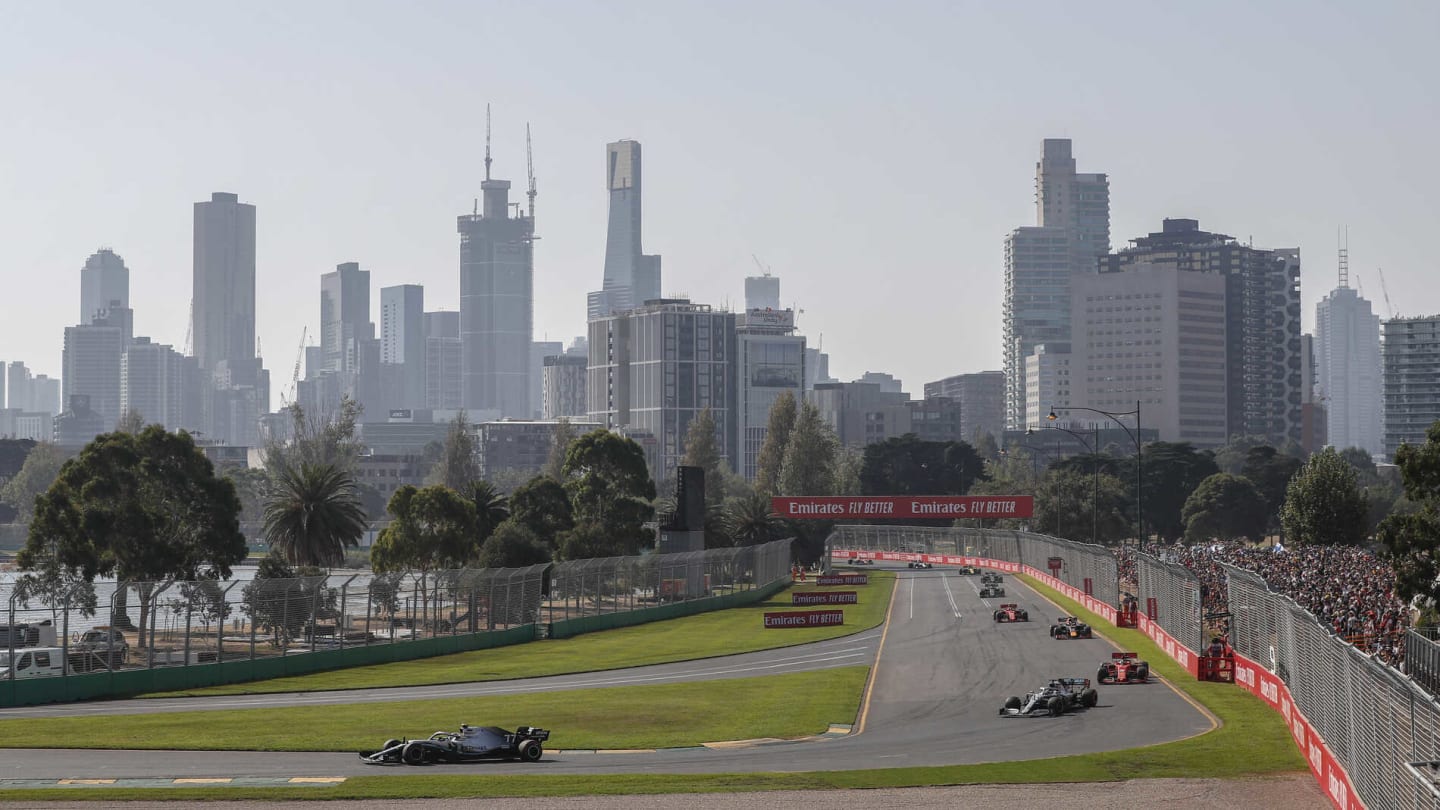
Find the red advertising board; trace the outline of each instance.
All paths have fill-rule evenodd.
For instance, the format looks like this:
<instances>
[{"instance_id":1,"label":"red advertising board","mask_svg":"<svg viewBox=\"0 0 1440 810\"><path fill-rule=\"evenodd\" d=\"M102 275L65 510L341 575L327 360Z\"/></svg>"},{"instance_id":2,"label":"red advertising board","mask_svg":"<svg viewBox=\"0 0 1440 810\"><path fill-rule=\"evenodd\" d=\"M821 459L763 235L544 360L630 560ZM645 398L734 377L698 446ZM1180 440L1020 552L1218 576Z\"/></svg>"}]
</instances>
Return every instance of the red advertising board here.
<instances>
[{"instance_id":1,"label":"red advertising board","mask_svg":"<svg viewBox=\"0 0 1440 810\"><path fill-rule=\"evenodd\" d=\"M773 629L843 625L844 621L844 610L813 610L809 611L770 612L764 613L764 628Z\"/></svg>"},{"instance_id":2,"label":"red advertising board","mask_svg":"<svg viewBox=\"0 0 1440 810\"><path fill-rule=\"evenodd\" d=\"M868 585L868 574L834 574L819 576L815 580L816 584L824 586L841 585Z\"/></svg>"},{"instance_id":3,"label":"red advertising board","mask_svg":"<svg viewBox=\"0 0 1440 810\"><path fill-rule=\"evenodd\" d=\"M781 518L806 520L889 519L1031 518L1033 511L1033 498L1029 496L834 496L830 497L772 497L772 511Z\"/></svg>"},{"instance_id":4,"label":"red advertising board","mask_svg":"<svg viewBox=\"0 0 1440 810\"><path fill-rule=\"evenodd\" d=\"M823 592L802 592L792 593L792 605L839 604L858 604L858 592L852 591L827 591Z\"/></svg>"}]
</instances>

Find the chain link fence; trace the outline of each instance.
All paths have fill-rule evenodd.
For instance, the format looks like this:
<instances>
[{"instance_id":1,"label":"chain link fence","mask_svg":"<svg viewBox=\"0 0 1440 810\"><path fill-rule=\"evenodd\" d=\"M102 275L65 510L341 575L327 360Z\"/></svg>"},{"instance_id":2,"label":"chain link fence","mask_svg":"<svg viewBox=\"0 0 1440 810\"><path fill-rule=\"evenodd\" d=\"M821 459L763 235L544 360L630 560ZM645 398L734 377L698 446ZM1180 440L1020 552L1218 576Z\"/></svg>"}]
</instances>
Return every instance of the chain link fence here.
<instances>
[{"instance_id":1,"label":"chain link fence","mask_svg":"<svg viewBox=\"0 0 1440 810\"><path fill-rule=\"evenodd\" d=\"M1205 634L1201 585L1197 576L1185 566L1144 553L1136 553L1137 596L1141 610L1184 647L1198 655L1205 649Z\"/></svg>"},{"instance_id":2,"label":"chain link fence","mask_svg":"<svg viewBox=\"0 0 1440 810\"><path fill-rule=\"evenodd\" d=\"M1440 758L1440 702L1398 671L1370 657L1328 629L1291 599L1271 591L1258 575L1225 564L1231 614L1231 644L1237 652L1267 668L1286 685L1295 705L1347 772L1359 796L1369 808L1440 808L1440 791L1436 785L1437 762Z\"/></svg>"}]
</instances>

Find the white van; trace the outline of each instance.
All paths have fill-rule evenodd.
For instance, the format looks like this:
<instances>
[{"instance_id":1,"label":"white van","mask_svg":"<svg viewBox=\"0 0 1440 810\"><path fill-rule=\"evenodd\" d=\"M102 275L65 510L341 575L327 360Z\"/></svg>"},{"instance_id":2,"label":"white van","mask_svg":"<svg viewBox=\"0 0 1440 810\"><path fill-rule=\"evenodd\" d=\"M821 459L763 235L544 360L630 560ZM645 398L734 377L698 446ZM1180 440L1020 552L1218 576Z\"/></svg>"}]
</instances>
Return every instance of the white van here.
<instances>
[{"instance_id":1,"label":"white van","mask_svg":"<svg viewBox=\"0 0 1440 810\"><path fill-rule=\"evenodd\" d=\"M36 647L12 652L0 649L0 680L21 679L54 676L65 674L75 674L74 666L66 668L66 651L59 647ZM13 677L11 670L12 660L14 664Z\"/></svg>"}]
</instances>

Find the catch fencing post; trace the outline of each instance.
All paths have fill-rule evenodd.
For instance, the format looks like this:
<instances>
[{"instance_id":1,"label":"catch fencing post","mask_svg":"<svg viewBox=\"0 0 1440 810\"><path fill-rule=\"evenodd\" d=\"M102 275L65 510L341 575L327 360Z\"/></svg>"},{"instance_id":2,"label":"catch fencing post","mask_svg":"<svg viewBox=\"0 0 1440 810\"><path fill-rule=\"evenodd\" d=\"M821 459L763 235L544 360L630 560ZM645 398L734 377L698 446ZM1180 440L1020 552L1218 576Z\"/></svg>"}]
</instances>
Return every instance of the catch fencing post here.
<instances>
[{"instance_id":1,"label":"catch fencing post","mask_svg":"<svg viewBox=\"0 0 1440 810\"><path fill-rule=\"evenodd\" d=\"M223 664L224 660L223 652L224 648L224 628L229 606L228 594L237 582L232 580L221 592L217 605L216 664Z\"/></svg>"}]
</instances>

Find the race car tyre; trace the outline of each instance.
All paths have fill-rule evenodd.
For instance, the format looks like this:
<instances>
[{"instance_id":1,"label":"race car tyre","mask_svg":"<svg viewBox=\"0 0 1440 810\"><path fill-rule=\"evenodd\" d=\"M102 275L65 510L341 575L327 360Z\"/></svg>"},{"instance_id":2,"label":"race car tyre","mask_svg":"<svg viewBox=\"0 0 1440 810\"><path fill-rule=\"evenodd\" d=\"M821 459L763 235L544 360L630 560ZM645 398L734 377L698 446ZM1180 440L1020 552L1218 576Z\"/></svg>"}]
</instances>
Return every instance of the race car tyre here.
<instances>
[{"instance_id":1,"label":"race car tyre","mask_svg":"<svg viewBox=\"0 0 1440 810\"><path fill-rule=\"evenodd\" d=\"M1138 681L1148 681L1148 666L1137 668L1134 679Z\"/></svg>"},{"instance_id":2,"label":"race car tyre","mask_svg":"<svg viewBox=\"0 0 1440 810\"><path fill-rule=\"evenodd\" d=\"M414 743L406 745L402 752L402 759L405 764L416 766L427 764L429 760L428 753L424 746Z\"/></svg>"},{"instance_id":3,"label":"race car tyre","mask_svg":"<svg viewBox=\"0 0 1440 810\"><path fill-rule=\"evenodd\" d=\"M1085 708L1094 708L1098 703L1098 692L1092 688L1081 691L1080 698L1080 705Z\"/></svg>"},{"instance_id":4,"label":"race car tyre","mask_svg":"<svg viewBox=\"0 0 1440 810\"><path fill-rule=\"evenodd\" d=\"M1004 705L1005 709L1014 709L1018 710L1023 705L1021 699L1017 696L1011 696L1006 700Z\"/></svg>"},{"instance_id":5,"label":"race car tyre","mask_svg":"<svg viewBox=\"0 0 1440 810\"><path fill-rule=\"evenodd\" d=\"M1065 702L1063 698L1056 696L1049 698L1048 705L1050 716L1055 717L1061 716L1064 712L1065 708Z\"/></svg>"},{"instance_id":6,"label":"race car tyre","mask_svg":"<svg viewBox=\"0 0 1440 810\"><path fill-rule=\"evenodd\" d=\"M1020 611L1018 614L1018 621L1028 621L1028 612L1024 611Z\"/></svg>"},{"instance_id":7,"label":"race car tyre","mask_svg":"<svg viewBox=\"0 0 1440 810\"><path fill-rule=\"evenodd\" d=\"M401 744L403 740L392 738L386 740L381 747L380 751L385 751Z\"/></svg>"},{"instance_id":8,"label":"race car tyre","mask_svg":"<svg viewBox=\"0 0 1440 810\"><path fill-rule=\"evenodd\" d=\"M1110 676L1107 668L1101 667L1097 672L1096 681L1097 683L1106 681Z\"/></svg>"},{"instance_id":9,"label":"race car tyre","mask_svg":"<svg viewBox=\"0 0 1440 810\"><path fill-rule=\"evenodd\" d=\"M521 760L527 762L538 762L541 758L543 754L543 750L541 744L534 740L526 740L521 742L518 748L518 752Z\"/></svg>"}]
</instances>

